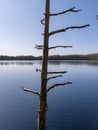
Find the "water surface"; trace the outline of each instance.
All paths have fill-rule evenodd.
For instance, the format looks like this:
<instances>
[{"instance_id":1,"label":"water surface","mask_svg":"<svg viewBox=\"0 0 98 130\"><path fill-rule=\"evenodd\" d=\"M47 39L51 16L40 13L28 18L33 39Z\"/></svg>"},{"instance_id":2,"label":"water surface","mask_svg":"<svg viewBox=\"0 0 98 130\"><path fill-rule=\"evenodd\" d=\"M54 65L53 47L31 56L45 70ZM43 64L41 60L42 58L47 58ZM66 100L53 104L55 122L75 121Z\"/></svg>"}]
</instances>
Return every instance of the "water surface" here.
<instances>
[{"instance_id":1,"label":"water surface","mask_svg":"<svg viewBox=\"0 0 98 130\"><path fill-rule=\"evenodd\" d=\"M53 79L48 83L48 87L49 86L54 83L70 81L74 83L72 85L60 86L53 89L48 93L48 105L49 109L47 113L47 126L46 130L98 130L98 63L95 61L73 61L75 62L69 61L49 61L49 71L59 71L66 70L69 72L62 77L64 78ZM25 87L40 91L39 90L40 88L40 73L35 71L37 67L38 68L41 68L41 61L0 61L0 130L37 130L37 121L39 100L37 96L23 91L21 89L22 86Z\"/></svg>"}]
</instances>

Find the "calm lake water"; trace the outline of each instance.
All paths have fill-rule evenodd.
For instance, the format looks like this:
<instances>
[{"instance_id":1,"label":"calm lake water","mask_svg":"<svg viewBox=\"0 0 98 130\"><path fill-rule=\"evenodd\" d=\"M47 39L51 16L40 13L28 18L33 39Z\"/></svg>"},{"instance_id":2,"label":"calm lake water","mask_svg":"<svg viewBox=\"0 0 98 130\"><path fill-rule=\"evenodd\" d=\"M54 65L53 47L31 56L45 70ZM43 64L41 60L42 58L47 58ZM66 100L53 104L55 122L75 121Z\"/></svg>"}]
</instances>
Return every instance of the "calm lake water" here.
<instances>
[{"instance_id":1,"label":"calm lake water","mask_svg":"<svg viewBox=\"0 0 98 130\"><path fill-rule=\"evenodd\" d=\"M49 85L59 82L65 82L70 81L74 83L72 85L60 86L51 90L48 94L48 105L49 109L47 113L47 126L46 130L98 130L98 66L97 62L91 61L81 61L83 62L77 61L79 62L75 61L74 62L70 61L50 61L49 64L49 70L52 71L66 71L67 69L68 73L63 76L63 78L52 79L48 84ZM34 90L39 90L40 88L40 73L35 71L37 67L38 68L41 68L41 61L0 61L0 130L37 130L37 120L38 114L37 109L38 111L39 100L37 96L30 93L27 93L21 90L21 86L28 88L30 88Z\"/></svg>"}]
</instances>

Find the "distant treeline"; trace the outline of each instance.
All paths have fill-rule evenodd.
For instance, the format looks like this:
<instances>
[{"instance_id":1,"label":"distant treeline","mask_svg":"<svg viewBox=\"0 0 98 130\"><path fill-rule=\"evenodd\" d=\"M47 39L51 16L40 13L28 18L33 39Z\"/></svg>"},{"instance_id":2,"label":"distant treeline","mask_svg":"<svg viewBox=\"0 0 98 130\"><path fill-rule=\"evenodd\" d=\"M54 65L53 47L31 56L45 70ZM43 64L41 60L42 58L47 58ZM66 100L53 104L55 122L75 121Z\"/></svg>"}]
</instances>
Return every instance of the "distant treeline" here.
<instances>
[{"instance_id":1,"label":"distant treeline","mask_svg":"<svg viewBox=\"0 0 98 130\"><path fill-rule=\"evenodd\" d=\"M49 56L49 60L98 60L98 52L97 54L93 54L83 55L53 55ZM29 55L30 56L5 56L1 55L0 58L0 60L42 60L42 56L39 56L37 57Z\"/></svg>"}]
</instances>

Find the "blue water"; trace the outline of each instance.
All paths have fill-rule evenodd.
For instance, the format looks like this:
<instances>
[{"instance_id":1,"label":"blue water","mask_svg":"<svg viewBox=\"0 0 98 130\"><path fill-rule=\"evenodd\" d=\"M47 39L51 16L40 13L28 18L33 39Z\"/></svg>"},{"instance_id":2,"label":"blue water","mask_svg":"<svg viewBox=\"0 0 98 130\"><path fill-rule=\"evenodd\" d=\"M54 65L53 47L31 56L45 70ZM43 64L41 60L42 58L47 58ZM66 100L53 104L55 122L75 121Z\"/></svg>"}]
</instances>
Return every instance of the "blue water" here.
<instances>
[{"instance_id":1,"label":"blue water","mask_svg":"<svg viewBox=\"0 0 98 130\"><path fill-rule=\"evenodd\" d=\"M58 71L67 70L68 72L69 73L63 75L63 78L52 79L48 84L48 86L49 86L54 83L70 81L74 83L72 85L60 86L53 89L48 93L48 105L49 109L47 112L47 123L46 130L98 130L98 66L97 62L91 61L92 62L86 61L81 61L83 62L78 61L72 62L73 61L66 62L68 61L50 61L49 64L49 71ZM38 111L37 113L39 102L39 98L35 95L22 91L21 88L22 86L25 87L40 91L39 90L40 88L40 72L35 72L36 68L41 68L41 61L16 61L18 62L12 61L0 61L0 130L37 130L37 125Z\"/></svg>"}]
</instances>

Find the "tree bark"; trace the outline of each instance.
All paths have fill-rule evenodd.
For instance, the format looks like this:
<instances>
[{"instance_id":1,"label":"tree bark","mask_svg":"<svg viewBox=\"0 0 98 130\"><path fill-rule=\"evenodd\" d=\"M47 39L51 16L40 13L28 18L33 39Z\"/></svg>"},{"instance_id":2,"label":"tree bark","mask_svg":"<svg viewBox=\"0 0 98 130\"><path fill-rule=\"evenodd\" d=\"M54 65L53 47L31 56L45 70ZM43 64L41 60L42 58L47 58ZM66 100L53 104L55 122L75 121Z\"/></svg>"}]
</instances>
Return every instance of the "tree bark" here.
<instances>
[{"instance_id":1,"label":"tree bark","mask_svg":"<svg viewBox=\"0 0 98 130\"><path fill-rule=\"evenodd\" d=\"M44 34L44 42L43 47L44 45L43 52L42 66L41 79L41 83L40 98L39 112L38 123L38 130L45 130L46 126L46 114L47 98L47 77L48 61L48 51L49 35L49 24L50 8L50 0L46 0L46 4L45 15L45 19Z\"/></svg>"}]
</instances>

